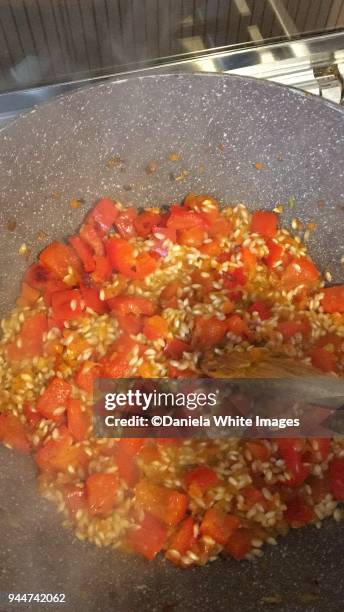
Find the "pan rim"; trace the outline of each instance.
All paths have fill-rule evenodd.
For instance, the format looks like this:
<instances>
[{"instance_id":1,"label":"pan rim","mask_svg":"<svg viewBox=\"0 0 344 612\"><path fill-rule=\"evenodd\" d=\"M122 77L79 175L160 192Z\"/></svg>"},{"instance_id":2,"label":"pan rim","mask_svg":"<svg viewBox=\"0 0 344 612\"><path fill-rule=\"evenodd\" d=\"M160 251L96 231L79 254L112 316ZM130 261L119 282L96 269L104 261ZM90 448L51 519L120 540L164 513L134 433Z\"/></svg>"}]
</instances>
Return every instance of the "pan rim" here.
<instances>
[{"instance_id":1,"label":"pan rim","mask_svg":"<svg viewBox=\"0 0 344 612\"><path fill-rule=\"evenodd\" d=\"M179 72L153 74L120 76L115 78L105 79L96 83L87 85L82 85L77 89L69 93L65 92L59 94L50 99L39 104L36 104L31 108L18 113L14 118L9 120L4 126L0 127L0 137L4 136L13 127L19 123L37 112L41 108L49 108L57 105L63 101L71 98L77 99L80 95L107 87L111 87L132 81L143 81L152 79L156 80L171 79L189 79L207 77L211 77L218 80L222 80L235 81L243 83L254 83L259 87L269 87L273 90L288 91L295 96L299 96L313 104L318 104L323 107L336 112L344 121L344 106L325 99L319 95L304 91L296 87L257 77L234 74L200 71L195 73Z\"/></svg>"}]
</instances>

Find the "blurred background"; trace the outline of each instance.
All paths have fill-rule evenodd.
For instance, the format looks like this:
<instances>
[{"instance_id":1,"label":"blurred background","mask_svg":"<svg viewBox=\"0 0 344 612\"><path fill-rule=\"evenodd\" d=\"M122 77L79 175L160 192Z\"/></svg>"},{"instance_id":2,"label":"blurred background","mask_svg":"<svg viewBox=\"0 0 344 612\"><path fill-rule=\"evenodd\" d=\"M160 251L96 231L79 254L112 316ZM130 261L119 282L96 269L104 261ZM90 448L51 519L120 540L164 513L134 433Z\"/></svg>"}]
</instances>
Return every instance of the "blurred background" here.
<instances>
[{"instance_id":1,"label":"blurred background","mask_svg":"<svg viewBox=\"0 0 344 612\"><path fill-rule=\"evenodd\" d=\"M0 0L0 93L40 85L70 81L115 73L179 59L194 54L205 54L211 50L224 48L231 49L242 46L252 46L276 40L292 40L318 33L326 33L341 30L344 26L344 0Z\"/></svg>"}]
</instances>

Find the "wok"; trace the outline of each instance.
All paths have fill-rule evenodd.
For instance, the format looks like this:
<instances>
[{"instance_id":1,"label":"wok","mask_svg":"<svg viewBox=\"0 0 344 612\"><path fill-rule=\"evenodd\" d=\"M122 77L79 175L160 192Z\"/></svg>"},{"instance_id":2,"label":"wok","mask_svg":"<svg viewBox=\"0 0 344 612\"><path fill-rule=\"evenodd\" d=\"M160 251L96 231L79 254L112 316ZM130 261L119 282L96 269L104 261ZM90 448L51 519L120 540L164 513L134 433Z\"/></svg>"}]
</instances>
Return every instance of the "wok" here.
<instances>
[{"instance_id":1,"label":"wok","mask_svg":"<svg viewBox=\"0 0 344 612\"><path fill-rule=\"evenodd\" d=\"M96 198L108 195L135 206L162 205L181 199L188 191L209 192L229 203L246 202L251 208L268 207L295 197L295 209L286 206L285 224L297 215L303 222L315 221L318 226L309 243L310 252L320 266L332 271L334 281L343 280L343 270L339 263L343 250L344 208L343 109L297 91L254 79L205 74L154 76L103 84L62 97L23 115L0 132L1 265L1 314L11 309L21 275L28 262L18 255L18 247L25 242L33 257L48 241L72 233ZM65 609L84 612L218 610L248 612L252 610L309 611L333 612L341 609L344 596L343 526L328 520L320 531L313 527L294 531L276 547L266 548L264 557L254 563L219 560L205 567L182 571L159 559L152 563L76 541L72 533L64 530L53 506L36 495L32 461L1 447L0 515L1 519L1 559L0 592L33 592L66 593ZM83 200L78 211L69 207L71 197ZM58 605L36 605L29 610L60 609ZM152 174L145 166L154 159L158 165ZM9 231L6 224L15 217L16 231ZM169 153L178 153L180 161L170 162ZM12 609L2 598L0 610ZM45 231L45 239L37 241L37 232ZM275 605L268 604L270 597L277 597ZM257 161L264 165L259 171L254 165Z\"/></svg>"}]
</instances>

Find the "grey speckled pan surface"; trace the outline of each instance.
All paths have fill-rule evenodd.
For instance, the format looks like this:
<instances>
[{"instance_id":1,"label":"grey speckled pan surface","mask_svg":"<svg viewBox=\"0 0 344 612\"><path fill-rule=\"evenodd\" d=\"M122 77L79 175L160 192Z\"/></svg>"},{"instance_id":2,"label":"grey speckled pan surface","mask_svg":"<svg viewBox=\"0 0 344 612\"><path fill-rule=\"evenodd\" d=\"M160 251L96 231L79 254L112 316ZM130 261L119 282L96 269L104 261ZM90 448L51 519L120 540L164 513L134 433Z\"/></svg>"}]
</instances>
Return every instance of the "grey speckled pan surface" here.
<instances>
[{"instance_id":1,"label":"grey speckled pan surface","mask_svg":"<svg viewBox=\"0 0 344 612\"><path fill-rule=\"evenodd\" d=\"M305 222L316 221L318 228L310 240L310 251L321 267L331 270L336 281L344 280L339 261L343 254L344 206L344 114L342 109L301 93L265 82L218 75L174 75L140 78L97 86L53 101L21 117L0 132L1 312L9 310L16 294L21 274L27 264L16 252L23 241L32 249L32 257L50 240L73 232L92 202L99 196L107 195L138 206L166 204L183 197L188 191L211 192L227 203L244 202L251 208L268 207L295 197L296 207L282 215L287 225L295 215ZM109 550L100 550L74 540L72 534L63 530L53 507L37 497L34 488L34 469L29 461L1 447L2 469L0 479L1 562L0 591L66 592L68 604L62 609L91 612L150 610L165 612L223 610L230 612L273 609L285 612L338 612L343 609L344 591L343 527L329 521L320 532L313 528L295 531L276 548L267 550L264 558L253 564L218 561L204 568L182 572L160 560L152 564L133 558L124 558ZM70 210L70 198L83 198L83 205L77 210ZM264 604L264 596L280 596L281 604ZM151 175L144 168L152 160L157 160L157 171ZM173 152L180 154L180 162L170 162L167 156ZM17 224L15 231L9 232L7 225L14 218ZM39 243L36 238L39 231L44 231L47 237ZM189 172L181 180L174 180L184 170ZM3 600L0 604L0 612L9 610ZM257 160L264 165L262 171L255 168ZM115 156L120 162L107 164Z\"/></svg>"}]
</instances>

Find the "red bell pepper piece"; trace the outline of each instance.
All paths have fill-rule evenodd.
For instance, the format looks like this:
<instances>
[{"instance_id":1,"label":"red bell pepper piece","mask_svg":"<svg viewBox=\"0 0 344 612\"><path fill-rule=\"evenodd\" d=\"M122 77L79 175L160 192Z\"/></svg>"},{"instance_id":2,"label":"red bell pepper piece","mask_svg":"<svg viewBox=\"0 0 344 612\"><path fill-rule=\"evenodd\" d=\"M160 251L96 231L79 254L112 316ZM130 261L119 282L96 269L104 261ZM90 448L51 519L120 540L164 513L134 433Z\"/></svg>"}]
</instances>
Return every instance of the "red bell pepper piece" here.
<instances>
[{"instance_id":1,"label":"red bell pepper piece","mask_svg":"<svg viewBox=\"0 0 344 612\"><path fill-rule=\"evenodd\" d=\"M43 338L48 329L48 324L47 317L42 313L38 313L31 316L25 320L19 333L15 340L6 346L6 352L10 361L19 361L23 359L42 355L43 351Z\"/></svg>"},{"instance_id":2,"label":"red bell pepper piece","mask_svg":"<svg viewBox=\"0 0 344 612\"><path fill-rule=\"evenodd\" d=\"M54 274L47 268L40 263L32 263L26 271L23 277L24 282L26 283L31 287L37 290L42 292L46 285L49 280L54 280L55 278Z\"/></svg>"},{"instance_id":3,"label":"red bell pepper piece","mask_svg":"<svg viewBox=\"0 0 344 612\"><path fill-rule=\"evenodd\" d=\"M198 316L195 319L195 323L192 337L191 346L200 350L215 346L223 340L228 330L228 321L218 319L214 316L210 317Z\"/></svg>"},{"instance_id":4,"label":"red bell pepper piece","mask_svg":"<svg viewBox=\"0 0 344 612\"><path fill-rule=\"evenodd\" d=\"M69 241L72 246L82 262L83 265L86 272L93 272L95 269L95 262L93 256L93 251L89 245L79 236L75 235L70 237Z\"/></svg>"},{"instance_id":5,"label":"red bell pepper piece","mask_svg":"<svg viewBox=\"0 0 344 612\"><path fill-rule=\"evenodd\" d=\"M60 378L55 377L47 385L43 393L39 398L37 404L37 410L44 418L52 420L59 423L63 414L67 406L67 402L71 395L72 389L69 383ZM58 408L58 414L54 413ZM63 411L59 411L63 408Z\"/></svg>"},{"instance_id":6,"label":"red bell pepper piece","mask_svg":"<svg viewBox=\"0 0 344 612\"><path fill-rule=\"evenodd\" d=\"M143 479L135 486L135 498L138 505L145 510L167 525L172 526L176 525L181 521L185 514L188 504L188 496L176 490L171 489L155 484L149 480Z\"/></svg>"},{"instance_id":7,"label":"red bell pepper piece","mask_svg":"<svg viewBox=\"0 0 344 612\"><path fill-rule=\"evenodd\" d=\"M307 336L311 330L311 326L308 319L304 318L305 319L297 319L284 321L280 321L275 328L283 335L284 340L287 340L294 336L298 333L304 335L302 336Z\"/></svg>"},{"instance_id":8,"label":"red bell pepper piece","mask_svg":"<svg viewBox=\"0 0 344 612\"><path fill-rule=\"evenodd\" d=\"M310 353L312 365L322 371L327 372L336 372L337 369L338 357L334 352L329 351L324 348L318 347L314 347Z\"/></svg>"},{"instance_id":9,"label":"red bell pepper piece","mask_svg":"<svg viewBox=\"0 0 344 612\"><path fill-rule=\"evenodd\" d=\"M188 516L182 523L172 535L169 541L168 549L175 550L179 552L181 556L184 556L189 549L190 551L192 547L195 543L196 539L194 536L194 522L192 516Z\"/></svg>"},{"instance_id":10,"label":"red bell pepper piece","mask_svg":"<svg viewBox=\"0 0 344 612\"><path fill-rule=\"evenodd\" d=\"M75 469L79 467L83 467L87 463L88 459L83 449L73 443L73 439L66 427L62 426L59 429L59 439L50 439L40 447L35 456L36 463L42 471L46 471L51 473L56 472L65 472L70 465Z\"/></svg>"},{"instance_id":11,"label":"red bell pepper piece","mask_svg":"<svg viewBox=\"0 0 344 612\"><path fill-rule=\"evenodd\" d=\"M79 289L71 289L62 291L54 292L51 297L52 315L54 319L65 321L74 319L79 317L82 313L84 311L85 305L82 295Z\"/></svg>"},{"instance_id":12,"label":"red bell pepper piece","mask_svg":"<svg viewBox=\"0 0 344 612\"><path fill-rule=\"evenodd\" d=\"M200 526L200 534L209 536L219 544L221 545L225 545L228 539L239 526L240 522L238 517L224 512L219 508L215 506L207 510Z\"/></svg>"},{"instance_id":13,"label":"red bell pepper piece","mask_svg":"<svg viewBox=\"0 0 344 612\"><path fill-rule=\"evenodd\" d=\"M254 538L254 534L253 530L244 528L240 528L231 535L227 541L226 546L226 551L230 553L236 560L240 560L244 558L253 548L252 543L252 539Z\"/></svg>"},{"instance_id":14,"label":"red bell pepper piece","mask_svg":"<svg viewBox=\"0 0 344 612\"><path fill-rule=\"evenodd\" d=\"M29 426L34 426L40 421L41 417L41 416L36 409L35 406L31 405L29 402L25 402L23 406L23 413Z\"/></svg>"},{"instance_id":15,"label":"red bell pepper piece","mask_svg":"<svg viewBox=\"0 0 344 612\"><path fill-rule=\"evenodd\" d=\"M81 263L79 258L75 252L71 247L59 242L52 242L40 253L39 260L42 265L53 273L58 278L62 279L69 274L71 269L76 278L79 278L81 270Z\"/></svg>"},{"instance_id":16,"label":"red bell pepper piece","mask_svg":"<svg viewBox=\"0 0 344 612\"><path fill-rule=\"evenodd\" d=\"M331 462L329 467L329 471L330 485L331 491L334 498L339 501L344 501L344 457L335 457Z\"/></svg>"},{"instance_id":17,"label":"red bell pepper piece","mask_svg":"<svg viewBox=\"0 0 344 612\"><path fill-rule=\"evenodd\" d=\"M161 214L151 211L144 211L134 218L134 225L137 235L138 235L144 238L151 234L154 226L158 226L161 220Z\"/></svg>"},{"instance_id":18,"label":"red bell pepper piece","mask_svg":"<svg viewBox=\"0 0 344 612\"><path fill-rule=\"evenodd\" d=\"M219 478L214 470L206 466L197 466L186 473L184 477L184 481L188 489L191 485L196 485L202 492L211 487L219 483Z\"/></svg>"},{"instance_id":19,"label":"red bell pepper piece","mask_svg":"<svg viewBox=\"0 0 344 612\"><path fill-rule=\"evenodd\" d=\"M91 274L92 281L96 284L101 284L110 279L112 272L112 267L109 259L107 255L103 255L99 256L95 255L94 257L95 265L95 270Z\"/></svg>"},{"instance_id":20,"label":"red bell pepper piece","mask_svg":"<svg viewBox=\"0 0 344 612\"><path fill-rule=\"evenodd\" d=\"M86 307L91 309L98 314L102 314L106 313L108 309L106 301L101 301L99 296L99 292L97 289L83 285L80 285L80 289L82 297Z\"/></svg>"},{"instance_id":21,"label":"red bell pepper piece","mask_svg":"<svg viewBox=\"0 0 344 612\"><path fill-rule=\"evenodd\" d=\"M178 244L185 246L191 247L198 248L202 245L206 237L206 233L204 229L199 225L192 227L188 227L177 231L177 240Z\"/></svg>"},{"instance_id":22,"label":"red bell pepper piece","mask_svg":"<svg viewBox=\"0 0 344 612\"><path fill-rule=\"evenodd\" d=\"M117 474L109 473L99 472L93 474L86 479L86 487L87 501L89 512L94 515L105 515L111 512L117 502L118 496L118 487L119 483Z\"/></svg>"},{"instance_id":23,"label":"red bell pepper piece","mask_svg":"<svg viewBox=\"0 0 344 612\"><path fill-rule=\"evenodd\" d=\"M124 239L110 238L106 243L106 249L113 268L114 269L128 277L134 279L140 279L144 278L155 270L157 266L156 260L147 253L142 253L135 257L134 254L134 249L132 245Z\"/></svg>"},{"instance_id":24,"label":"red bell pepper piece","mask_svg":"<svg viewBox=\"0 0 344 612\"><path fill-rule=\"evenodd\" d=\"M301 496L295 496L290 500L286 502L287 508L284 513L284 517L288 524L295 528L300 528L313 521L316 517L314 510L303 500Z\"/></svg>"},{"instance_id":25,"label":"red bell pepper piece","mask_svg":"<svg viewBox=\"0 0 344 612\"><path fill-rule=\"evenodd\" d=\"M325 312L329 313L333 313L337 312L342 313L344 312L344 285L337 285L339 286L330 287L323 289L324 296L321 302L322 307Z\"/></svg>"},{"instance_id":26,"label":"red bell pepper piece","mask_svg":"<svg viewBox=\"0 0 344 612\"><path fill-rule=\"evenodd\" d=\"M285 481L285 484L290 487L296 487L301 485L307 478L310 472L309 466L304 465L302 459L302 445L303 441L301 439L287 438L280 438L276 440L280 454L286 465L287 470L291 473L291 478Z\"/></svg>"},{"instance_id":27,"label":"red bell pepper piece","mask_svg":"<svg viewBox=\"0 0 344 612\"><path fill-rule=\"evenodd\" d=\"M25 426L18 417L11 413L0 414L0 440L12 448L20 452L25 453L29 452L30 446L27 435L27 431Z\"/></svg>"},{"instance_id":28,"label":"red bell pepper piece","mask_svg":"<svg viewBox=\"0 0 344 612\"><path fill-rule=\"evenodd\" d=\"M167 321L161 316L157 315L153 315L152 317L148 317L145 321L143 327L143 332L146 337L150 340L154 340L167 338L169 333L169 329Z\"/></svg>"},{"instance_id":29,"label":"red bell pepper piece","mask_svg":"<svg viewBox=\"0 0 344 612\"><path fill-rule=\"evenodd\" d=\"M224 287L230 290L235 289L241 286L245 286L247 282L247 277L244 271L244 267L238 267L230 272L226 272L222 275L223 277L223 281Z\"/></svg>"},{"instance_id":30,"label":"red bell pepper piece","mask_svg":"<svg viewBox=\"0 0 344 612\"><path fill-rule=\"evenodd\" d=\"M266 445L262 442L251 440L253 441L249 441L245 442L245 446L250 452L253 458L263 462L267 462L270 457L270 452Z\"/></svg>"},{"instance_id":31,"label":"red bell pepper piece","mask_svg":"<svg viewBox=\"0 0 344 612\"><path fill-rule=\"evenodd\" d=\"M137 217L137 213L135 209L131 207L122 210L118 216L115 223L116 228L122 238L128 239L134 237L136 234L135 221Z\"/></svg>"},{"instance_id":32,"label":"red bell pepper piece","mask_svg":"<svg viewBox=\"0 0 344 612\"><path fill-rule=\"evenodd\" d=\"M287 252L281 244L272 239L267 239L266 244L269 250L268 254L263 260L266 265L270 271L275 268L281 266L285 268L290 262L292 258L291 254Z\"/></svg>"},{"instance_id":33,"label":"red bell pepper piece","mask_svg":"<svg viewBox=\"0 0 344 612\"><path fill-rule=\"evenodd\" d=\"M103 198L97 202L91 212L87 215L86 219L86 223L90 224L94 224L96 227L101 229L105 233L113 226L120 212L119 208L117 207L115 202L108 198Z\"/></svg>"},{"instance_id":34,"label":"red bell pepper piece","mask_svg":"<svg viewBox=\"0 0 344 612\"><path fill-rule=\"evenodd\" d=\"M87 407L82 405L81 401L79 399L75 399L69 398L67 401L67 419L68 429L71 434L76 441L81 441L86 438L92 422L91 415Z\"/></svg>"},{"instance_id":35,"label":"red bell pepper piece","mask_svg":"<svg viewBox=\"0 0 344 612\"><path fill-rule=\"evenodd\" d=\"M21 292L20 297L16 300L16 304L21 307L30 306L34 305L40 296L40 291L39 291L25 282L22 282L21 287Z\"/></svg>"},{"instance_id":36,"label":"red bell pepper piece","mask_svg":"<svg viewBox=\"0 0 344 612\"><path fill-rule=\"evenodd\" d=\"M101 237L94 226L89 223L84 223L81 227L79 232L81 237L85 243L89 246L93 253L97 256L102 256L105 254L104 245Z\"/></svg>"},{"instance_id":37,"label":"red bell pepper piece","mask_svg":"<svg viewBox=\"0 0 344 612\"><path fill-rule=\"evenodd\" d=\"M142 297L136 296L121 296L123 295L106 300L111 310L116 314L124 315L133 314L138 316L142 315L153 316L156 312L156 305L154 301L150 299Z\"/></svg>"},{"instance_id":38,"label":"red bell pepper piece","mask_svg":"<svg viewBox=\"0 0 344 612\"><path fill-rule=\"evenodd\" d=\"M256 233L268 238L272 238L277 234L278 218L275 213L267 211L257 211L253 213L251 223L251 232Z\"/></svg>"},{"instance_id":39,"label":"red bell pepper piece","mask_svg":"<svg viewBox=\"0 0 344 612\"><path fill-rule=\"evenodd\" d=\"M91 394L93 390L93 385L94 381L100 374L100 366L93 362L89 361L85 361L81 367L78 371L75 377L75 381L76 385L88 393Z\"/></svg>"},{"instance_id":40,"label":"red bell pepper piece","mask_svg":"<svg viewBox=\"0 0 344 612\"><path fill-rule=\"evenodd\" d=\"M248 308L248 312L253 313L253 312L257 312L261 321L269 319L272 315L272 312L270 308L263 302L255 302Z\"/></svg>"},{"instance_id":41,"label":"red bell pepper piece","mask_svg":"<svg viewBox=\"0 0 344 612\"><path fill-rule=\"evenodd\" d=\"M84 485L80 486L71 484L65 484L62 490L65 504L68 511L71 517L74 518L78 510L82 510L86 509L86 494Z\"/></svg>"},{"instance_id":42,"label":"red bell pepper piece","mask_svg":"<svg viewBox=\"0 0 344 612\"><path fill-rule=\"evenodd\" d=\"M172 339L166 346L164 351L170 358L174 360L178 360L182 357L184 352L191 352L191 348L189 344L177 338Z\"/></svg>"},{"instance_id":43,"label":"red bell pepper piece","mask_svg":"<svg viewBox=\"0 0 344 612\"><path fill-rule=\"evenodd\" d=\"M282 274L280 280L281 288L287 291L301 285L308 289L316 287L320 277L319 272L311 260L306 257L300 257L292 260L292 261L286 268Z\"/></svg>"},{"instance_id":44,"label":"red bell pepper piece","mask_svg":"<svg viewBox=\"0 0 344 612\"><path fill-rule=\"evenodd\" d=\"M167 227L173 228L177 230L185 229L199 225L199 226L206 227L205 222L199 214L194 211L184 207L173 204L170 209L170 214L167 220Z\"/></svg>"},{"instance_id":45,"label":"red bell pepper piece","mask_svg":"<svg viewBox=\"0 0 344 612\"><path fill-rule=\"evenodd\" d=\"M163 547L167 536L167 529L162 525L160 521L150 514L146 513L144 518L140 525L140 527L130 532L127 537L127 542L134 551L143 556L149 560L153 560Z\"/></svg>"}]
</instances>

